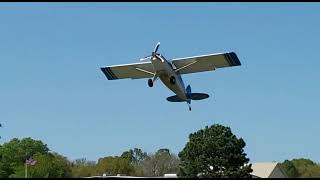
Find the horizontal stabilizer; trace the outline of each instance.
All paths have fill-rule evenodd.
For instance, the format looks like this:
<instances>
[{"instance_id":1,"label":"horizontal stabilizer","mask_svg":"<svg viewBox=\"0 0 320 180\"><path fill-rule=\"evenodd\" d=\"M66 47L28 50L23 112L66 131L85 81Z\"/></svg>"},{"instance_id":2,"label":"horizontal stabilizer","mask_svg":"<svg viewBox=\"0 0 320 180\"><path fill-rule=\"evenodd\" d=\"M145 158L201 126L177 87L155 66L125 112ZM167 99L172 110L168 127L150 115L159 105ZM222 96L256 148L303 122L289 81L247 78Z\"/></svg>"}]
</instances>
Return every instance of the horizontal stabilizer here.
<instances>
[{"instance_id":1,"label":"horizontal stabilizer","mask_svg":"<svg viewBox=\"0 0 320 180\"><path fill-rule=\"evenodd\" d=\"M191 93L189 94L188 95L189 99L194 100L202 100L210 97L208 96L210 95L203 93ZM170 102L182 102L186 101L180 98L176 95L175 96L171 96L166 99Z\"/></svg>"},{"instance_id":2,"label":"horizontal stabilizer","mask_svg":"<svg viewBox=\"0 0 320 180\"><path fill-rule=\"evenodd\" d=\"M192 93L190 94L189 95L190 99L195 100L202 100L210 97L208 96L210 95L203 93Z\"/></svg>"},{"instance_id":3,"label":"horizontal stabilizer","mask_svg":"<svg viewBox=\"0 0 320 180\"><path fill-rule=\"evenodd\" d=\"M175 96L171 96L166 99L170 102L182 102L186 101L180 98L176 95Z\"/></svg>"}]
</instances>

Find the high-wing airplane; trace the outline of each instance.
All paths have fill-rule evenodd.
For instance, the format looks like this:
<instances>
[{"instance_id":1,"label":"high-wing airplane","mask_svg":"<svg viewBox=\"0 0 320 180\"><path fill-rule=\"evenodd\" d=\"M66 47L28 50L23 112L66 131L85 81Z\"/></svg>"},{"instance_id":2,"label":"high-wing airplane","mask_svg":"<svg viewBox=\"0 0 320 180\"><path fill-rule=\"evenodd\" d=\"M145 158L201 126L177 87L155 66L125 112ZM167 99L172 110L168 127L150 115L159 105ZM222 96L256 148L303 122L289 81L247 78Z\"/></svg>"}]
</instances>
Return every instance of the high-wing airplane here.
<instances>
[{"instance_id":1,"label":"high-wing airplane","mask_svg":"<svg viewBox=\"0 0 320 180\"><path fill-rule=\"evenodd\" d=\"M158 51L160 43L158 42L153 51L151 55L140 59L140 61L144 61L148 60L148 62L144 62L128 64L117 65L104 67L101 68L102 72L104 73L108 80L112 80L129 78L134 79L148 78L148 84L150 88L159 77L163 84L176 94L167 98L168 102L187 102L190 112L191 110L191 100L200 100L205 99L209 97L209 95L204 93L191 93L191 87L189 84L186 89L184 83L181 77L182 74L194 73L199 72L216 70L218 68L237 66L240 66L241 64L237 56L234 52L219 53L188 57L172 59L171 61L166 60Z\"/></svg>"}]
</instances>

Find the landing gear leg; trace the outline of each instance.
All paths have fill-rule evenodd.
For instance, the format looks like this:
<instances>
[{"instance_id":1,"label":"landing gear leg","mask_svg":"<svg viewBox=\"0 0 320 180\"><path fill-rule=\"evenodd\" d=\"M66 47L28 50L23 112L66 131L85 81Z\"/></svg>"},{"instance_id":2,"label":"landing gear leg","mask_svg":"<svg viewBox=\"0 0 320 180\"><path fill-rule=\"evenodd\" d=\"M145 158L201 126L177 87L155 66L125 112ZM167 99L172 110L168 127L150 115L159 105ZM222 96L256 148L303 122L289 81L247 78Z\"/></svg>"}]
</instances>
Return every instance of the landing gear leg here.
<instances>
[{"instance_id":1,"label":"landing gear leg","mask_svg":"<svg viewBox=\"0 0 320 180\"><path fill-rule=\"evenodd\" d=\"M153 87L154 82L158 79L158 75L156 73L153 78L154 79L148 79L148 83L149 87Z\"/></svg>"}]
</instances>

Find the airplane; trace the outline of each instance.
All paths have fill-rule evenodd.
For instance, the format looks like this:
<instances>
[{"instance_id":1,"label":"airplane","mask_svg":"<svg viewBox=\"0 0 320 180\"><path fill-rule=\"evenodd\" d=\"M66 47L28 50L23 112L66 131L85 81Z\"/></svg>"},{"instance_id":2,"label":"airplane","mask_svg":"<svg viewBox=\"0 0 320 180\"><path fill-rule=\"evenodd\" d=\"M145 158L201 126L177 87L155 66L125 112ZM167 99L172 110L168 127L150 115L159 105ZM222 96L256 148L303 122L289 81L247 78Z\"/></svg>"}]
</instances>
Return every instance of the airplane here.
<instances>
[{"instance_id":1,"label":"airplane","mask_svg":"<svg viewBox=\"0 0 320 180\"><path fill-rule=\"evenodd\" d=\"M102 67L99 69L104 73L108 80L113 80L130 78L133 79L149 78L148 83L149 87L153 87L154 84L157 79L160 79L165 86L176 94L167 98L167 101L172 102L187 102L189 107L189 111L191 111L191 100L202 100L210 97L209 95L204 93L192 93L190 84L186 89L182 79L181 75L185 74L216 70L218 68L230 67L235 66L240 66L241 64L235 52L231 52L219 53L196 56L172 59L169 61L162 55L158 51L161 42L158 42L155 47L151 55L141 58L139 63L124 64Z\"/></svg>"}]
</instances>

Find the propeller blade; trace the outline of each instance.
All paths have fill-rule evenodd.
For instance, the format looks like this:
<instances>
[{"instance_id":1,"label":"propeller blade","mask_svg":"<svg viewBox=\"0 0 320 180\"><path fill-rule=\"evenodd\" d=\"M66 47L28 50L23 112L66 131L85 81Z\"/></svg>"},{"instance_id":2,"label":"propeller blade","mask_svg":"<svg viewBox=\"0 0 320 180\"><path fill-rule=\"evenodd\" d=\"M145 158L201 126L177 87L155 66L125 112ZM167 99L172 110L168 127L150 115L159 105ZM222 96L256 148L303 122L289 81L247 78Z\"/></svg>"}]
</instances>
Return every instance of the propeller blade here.
<instances>
[{"instance_id":1,"label":"propeller blade","mask_svg":"<svg viewBox=\"0 0 320 180\"><path fill-rule=\"evenodd\" d=\"M157 51L160 45L160 43L159 41L155 47L154 52L158 52Z\"/></svg>"},{"instance_id":2,"label":"propeller blade","mask_svg":"<svg viewBox=\"0 0 320 180\"><path fill-rule=\"evenodd\" d=\"M141 58L140 61L150 60L149 59L153 56L148 56Z\"/></svg>"}]
</instances>

